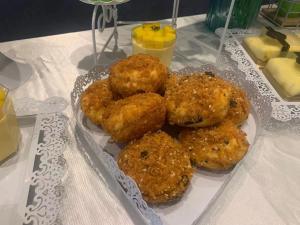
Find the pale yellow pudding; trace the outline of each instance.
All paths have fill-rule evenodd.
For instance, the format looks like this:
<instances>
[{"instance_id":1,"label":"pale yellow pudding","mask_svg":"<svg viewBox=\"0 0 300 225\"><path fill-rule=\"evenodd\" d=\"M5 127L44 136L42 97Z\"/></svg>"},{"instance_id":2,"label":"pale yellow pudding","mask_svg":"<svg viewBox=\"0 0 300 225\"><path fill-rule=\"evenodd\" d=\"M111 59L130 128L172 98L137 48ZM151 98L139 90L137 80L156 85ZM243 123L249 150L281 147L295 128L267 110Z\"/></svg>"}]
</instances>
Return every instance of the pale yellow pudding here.
<instances>
[{"instance_id":1,"label":"pale yellow pudding","mask_svg":"<svg viewBox=\"0 0 300 225\"><path fill-rule=\"evenodd\" d=\"M270 59L266 65L265 69L269 76L272 76L286 93L290 96L292 97L293 96L300 95L300 66L296 61L295 59L291 58L272 58L274 59Z\"/></svg>"},{"instance_id":2,"label":"pale yellow pudding","mask_svg":"<svg viewBox=\"0 0 300 225\"><path fill-rule=\"evenodd\" d=\"M150 55L158 57L164 65L169 66L172 60L176 39L176 31L172 27L167 25L163 27L158 23L150 23L135 27L132 31L132 50L133 55L141 53Z\"/></svg>"},{"instance_id":3,"label":"pale yellow pudding","mask_svg":"<svg viewBox=\"0 0 300 225\"><path fill-rule=\"evenodd\" d=\"M0 86L0 163L4 161L6 159L11 155L17 151L20 139L20 132L12 102L10 98L6 96L5 92Z\"/></svg>"},{"instance_id":4,"label":"pale yellow pudding","mask_svg":"<svg viewBox=\"0 0 300 225\"><path fill-rule=\"evenodd\" d=\"M277 57L279 57L282 51L282 44L277 40L266 35L263 35L259 36L247 37L244 39L244 43L247 50L250 51L250 55L252 55L257 62L255 63L262 64L266 63L269 59ZM295 35L287 35L286 42L290 45L289 52L300 52L300 43L299 38Z\"/></svg>"}]
</instances>

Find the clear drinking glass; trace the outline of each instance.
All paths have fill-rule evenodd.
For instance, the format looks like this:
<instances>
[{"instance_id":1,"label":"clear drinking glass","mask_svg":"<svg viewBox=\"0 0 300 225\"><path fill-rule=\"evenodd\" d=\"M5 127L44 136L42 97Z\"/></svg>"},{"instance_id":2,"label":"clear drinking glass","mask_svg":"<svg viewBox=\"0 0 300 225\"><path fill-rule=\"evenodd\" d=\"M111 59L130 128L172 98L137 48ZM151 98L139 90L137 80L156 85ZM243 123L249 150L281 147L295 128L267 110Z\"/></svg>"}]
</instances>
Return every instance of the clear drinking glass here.
<instances>
[{"instance_id":1,"label":"clear drinking glass","mask_svg":"<svg viewBox=\"0 0 300 225\"><path fill-rule=\"evenodd\" d=\"M0 164L2 163L12 155L17 152L20 140L20 129L17 121L16 114L14 110L13 103L9 95L9 92L7 88L0 84Z\"/></svg>"},{"instance_id":2,"label":"clear drinking glass","mask_svg":"<svg viewBox=\"0 0 300 225\"><path fill-rule=\"evenodd\" d=\"M132 55L142 53L147 54L158 57L162 63L169 67L171 63L175 46L176 40L176 30L171 27L172 26L166 25L164 26L159 23L150 23L144 24L133 28L132 33Z\"/></svg>"},{"instance_id":3,"label":"clear drinking glass","mask_svg":"<svg viewBox=\"0 0 300 225\"><path fill-rule=\"evenodd\" d=\"M249 27L256 18L259 12L261 6L262 0L236 0L234 6L229 24L229 28L242 28L244 29ZM209 28L214 31L220 27L224 27L228 14L230 5L232 0L211 0L209 10L207 16L206 22Z\"/></svg>"}]
</instances>

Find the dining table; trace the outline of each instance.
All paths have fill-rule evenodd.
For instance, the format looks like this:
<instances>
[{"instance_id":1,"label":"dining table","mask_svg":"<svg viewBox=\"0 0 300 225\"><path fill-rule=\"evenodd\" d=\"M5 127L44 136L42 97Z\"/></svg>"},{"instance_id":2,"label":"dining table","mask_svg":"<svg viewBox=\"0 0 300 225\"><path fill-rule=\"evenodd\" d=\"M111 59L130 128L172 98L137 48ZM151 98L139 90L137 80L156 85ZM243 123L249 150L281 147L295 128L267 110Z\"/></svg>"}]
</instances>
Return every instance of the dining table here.
<instances>
[{"instance_id":1,"label":"dining table","mask_svg":"<svg viewBox=\"0 0 300 225\"><path fill-rule=\"evenodd\" d=\"M89 225L100 224L123 225L136 223L123 205L110 189L104 179L99 178L99 174L91 167L78 147L75 137L76 130L74 124L75 119L71 106L71 99L70 95L77 77L87 73L95 67L93 59L93 46L91 30L82 31L4 42L0 43L0 52L15 62L31 66L31 74L26 81L13 89L10 94L16 103L25 98L43 102L53 97L62 99L67 105L60 111L68 120L66 129L68 138L63 155L66 163L66 171L62 181L64 187L62 203L58 217L55 224L68 225ZM300 225L300 134L289 129L275 130L263 129L255 145L255 150L245 158L220 195L211 204L195 224L214 225ZM20 204L24 204L24 198L20 190L28 178L24 172L26 162L34 129L30 124L30 118L19 118L22 138L17 154L0 166L0 225L11 225L24 224L22 211L18 210ZM172 65L173 71L188 66L197 66L209 63L215 64L215 52L212 48L218 49L218 37L207 29L204 24L205 14L177 18L177 40L174 61ZM104 54L99 59L98 67L103 67L110 64L117 57L121 58L131 53L131 30L134 24L118 26L119 38L119 48L113 57L109 46ZM97 49L101 49L113 28L107 28L102 32L96 32ZM233 69L229 62L222 62L218 66L225 69ZM23 73L21 66L19 72Z\"/></svg>"}]
</instances>

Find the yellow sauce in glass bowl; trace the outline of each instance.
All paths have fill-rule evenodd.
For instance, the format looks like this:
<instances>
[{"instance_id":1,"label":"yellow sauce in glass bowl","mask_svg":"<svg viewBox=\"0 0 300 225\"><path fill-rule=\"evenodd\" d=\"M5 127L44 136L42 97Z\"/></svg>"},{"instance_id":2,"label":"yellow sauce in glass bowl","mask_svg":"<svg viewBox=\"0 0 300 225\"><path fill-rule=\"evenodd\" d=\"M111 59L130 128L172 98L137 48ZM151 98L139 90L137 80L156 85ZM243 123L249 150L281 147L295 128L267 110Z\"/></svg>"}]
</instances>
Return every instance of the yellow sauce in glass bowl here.
<instances>
[{"instance_id":1,"label":"yellow sauce in glass bowl","mask_svg":"<svg viewBox=\"0 0 300 225\"><path fill-rule=\"evenodd\" d=\"M20 130L17 121L12 101L8 96L6 96L5 90L0 87L0 163L1 163L10 156L17 151L20 139Z\"/></svg>"},{"instance_id":2,"label":"yellow sauce in glass bowl","mask_svg":"<svg viewBox=\"0 0 300 225\"><path fill-rule=\"evenodd\" d=\"M132 31L132 42L133 54L138 54L140 53L147 54L158 57L161 61L161 62L167 66L170 66L172 60L174 47L175 47L176 37L176 32L171 26L167 25L162 27L159 23L150 23L135 27Z\"/></svg>"}]
</instances>

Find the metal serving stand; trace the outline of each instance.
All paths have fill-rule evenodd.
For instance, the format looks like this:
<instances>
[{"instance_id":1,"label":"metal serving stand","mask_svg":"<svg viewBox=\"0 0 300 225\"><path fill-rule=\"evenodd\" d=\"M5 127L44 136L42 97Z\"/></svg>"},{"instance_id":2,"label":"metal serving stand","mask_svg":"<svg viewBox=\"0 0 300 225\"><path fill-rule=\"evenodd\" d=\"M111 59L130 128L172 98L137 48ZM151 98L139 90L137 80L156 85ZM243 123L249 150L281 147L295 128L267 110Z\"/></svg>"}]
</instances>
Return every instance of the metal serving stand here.
<instances>
[{"instance_id":1,"label":"metal serving stand","mask_svg":"<svg viewBox=\"0 0 300 225\"><path fill-rule=\"evenodd\" d=\"M112 51L115 52L118 50L118 31L117 27L121 24L135 24L142 23L142 21L118 21L118 12L117 5L125 3L131 1L129 0L94 0L96 1L88 0L82 0L80 1L89 4L94 5L94 8L92 16L92 32L93 50L93 54L94 66L97 66L98 62L98 57L100 57L103 53L113 38L114 40L114 46ZM105 29L107 24L111 22L113 22L113 27L114 27L113 31L102 48L98 55L96 44L96 25L99 32L103 33ZM176 28L177 22L178 12L180 0L174 0L173 7L172 19L171 23L174 28ZM100 6L102 10L99 16L97 16Z\"/></svg>"}]
</instances>

